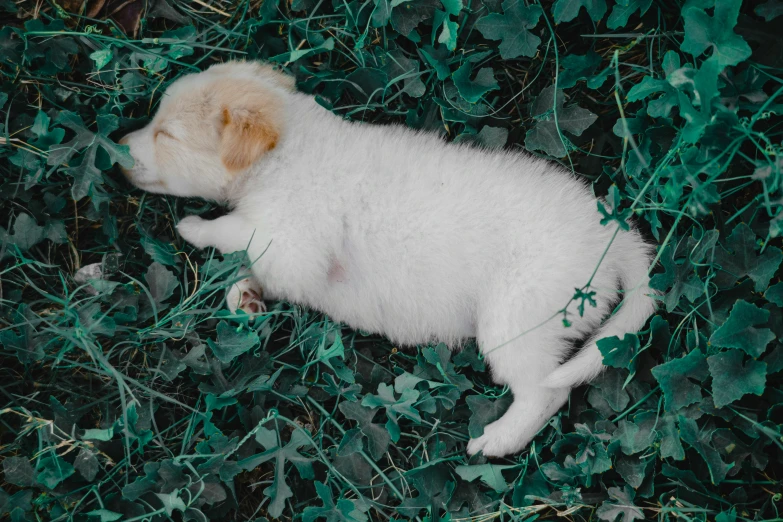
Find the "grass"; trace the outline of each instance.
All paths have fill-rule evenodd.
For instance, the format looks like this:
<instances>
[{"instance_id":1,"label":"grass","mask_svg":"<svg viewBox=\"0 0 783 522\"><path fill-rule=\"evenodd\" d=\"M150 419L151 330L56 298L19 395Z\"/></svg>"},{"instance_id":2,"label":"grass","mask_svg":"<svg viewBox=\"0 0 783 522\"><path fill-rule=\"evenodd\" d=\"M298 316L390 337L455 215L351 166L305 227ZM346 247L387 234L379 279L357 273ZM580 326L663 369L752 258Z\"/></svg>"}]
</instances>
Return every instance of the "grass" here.
<instances>
[{"instance_id":1,"label":"grass","mask_svg":"<svg viewBox=\"0 0 783 522\"><path fill-rule=\"evenodd\" d=\"M780 1L698 0L608 0L543 2L422 0L408 2L296 0L234 1L0 0L0 357L0 457L3 469L0 516L15 520L316 520L361 522L365 520L468 521L543 519L780 520L783 404L783 284L781 280L781 112L783 108L783 53L778 32ZM166 87L179 76L229 58L271 60L295 75L300 89L345 118L381 124L396 122L486 147L526 148L582 176L609 202L598 209L612 228L632 220L658 247L652 285L662 292L660 311L638 335L601 342L609 370L589 386L573 390L568 407L552 419L524 453L500 461L466 457L465 444L509 405L509 392L493 385L474 346L453 355L441 345L402 350L383 339L347 329L316 312L280 302L255 319L226 311L222 299L244 259L191 249L174 232L172 225L185 214L217 215L221 210L210 203L144 194L128 186L116 169L128 156L116 139L148 121ZM80 268L99 266L100 279L77 278ZM589 281L573 298L590 307Z\"/></svg>"}]
</instances>

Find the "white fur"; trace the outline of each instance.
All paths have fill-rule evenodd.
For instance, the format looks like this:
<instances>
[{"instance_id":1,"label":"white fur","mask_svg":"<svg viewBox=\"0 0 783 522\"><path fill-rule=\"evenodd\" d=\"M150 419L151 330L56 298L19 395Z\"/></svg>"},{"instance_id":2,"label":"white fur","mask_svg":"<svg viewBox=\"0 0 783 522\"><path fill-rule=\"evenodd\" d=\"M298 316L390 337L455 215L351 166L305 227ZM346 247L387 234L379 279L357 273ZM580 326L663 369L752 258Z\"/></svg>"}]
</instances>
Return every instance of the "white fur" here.
<instances>
[{"instance_id":1,"label":"white fur","mask_svg":"<svg viewBox=\"0 0 783 522\"><path fill-rule=\"evenodd\" d=\"M638 330L655 309L648 284L649 248L635 231L619 232L593 277L616 226L602 226L594 197L586 185L557 165L516 152L500 152L444 143L440 138L397 126L377 126L347 122L319 107L310 96L287 91L259 74L259 87L281 95L285 119L279 144L243 173L235 176L220 169L204 150L191 154L187 149L205 133L219 142L219 123L181 129L181 166L154 166L143 140L127 139L134 157L141 158L149 187L149 172L177 180L171 193L200 196L228 203L232 212L211 222L190 215L178 223L182 237L198 247L214 246L223 253L248 249L253 273L268 297L309 305L352 327L382 334L403 346L441 341L455 347L475 336L496 381L509 386L515 398L508 412L468 444L468 452L498 457L521 450L567 399L570 387L593 377L602 369L600 353L592 340L572 361L560 366L572 339L590 336L593 340ZM557 313L591 277L598 307L587 306L580 318L574 301L567 306L572 326L566 329ZM167 91L174 98L191 89L210 89L210 72L182 79ZM247 75L250 65L221 65L223 74ZM620 310L601 327L601 323L621 294L626 296Z\"/></svg>"}]
</instances>

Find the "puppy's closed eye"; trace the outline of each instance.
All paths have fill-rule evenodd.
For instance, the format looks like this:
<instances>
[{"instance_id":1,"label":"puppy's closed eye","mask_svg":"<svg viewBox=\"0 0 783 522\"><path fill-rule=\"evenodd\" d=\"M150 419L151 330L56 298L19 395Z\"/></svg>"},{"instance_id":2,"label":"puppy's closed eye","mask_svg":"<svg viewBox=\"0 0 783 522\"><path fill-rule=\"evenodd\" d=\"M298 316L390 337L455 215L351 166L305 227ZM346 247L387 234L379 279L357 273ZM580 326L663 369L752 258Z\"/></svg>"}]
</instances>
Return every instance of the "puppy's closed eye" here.
<instances>
[{"instance_id":1,"label":"puppy's closed eye","mask_svg":"<svg viewBox=\"0 0 783 522\"><path fill-rule=\"evenodd\" d=\"M157 140L158 138L162 136L166 138L176 140L174 136L164 129L157 129L154 134L154 139Z\"/></svg>"}]
</instances>

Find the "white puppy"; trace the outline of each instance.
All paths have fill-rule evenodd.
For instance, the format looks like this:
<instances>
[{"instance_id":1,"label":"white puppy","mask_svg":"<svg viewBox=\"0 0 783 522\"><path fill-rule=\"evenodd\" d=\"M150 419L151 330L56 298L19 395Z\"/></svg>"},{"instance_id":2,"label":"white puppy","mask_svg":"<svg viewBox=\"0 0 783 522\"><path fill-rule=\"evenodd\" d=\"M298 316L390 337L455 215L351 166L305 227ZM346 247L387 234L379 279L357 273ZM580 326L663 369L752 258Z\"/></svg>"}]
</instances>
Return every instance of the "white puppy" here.
<instances>
[{"instance_id":1,"label":"white puppy","mask_svg":"<svg viewBox=\"0 0 783 522\"><path fill-rule=\"evenodd\" d=\"M182 237L197 247L214 247L224 253L246 249L253 263L252 272L267 297L309 305L354 328L379 333L404 346L441 341L455 347L475 336L497 383L509 385L515 400L507 412L468 444L468 452L498 457L521 450L567 399L570 387L595 377L603 367L595 339L638 331L655 309L648 283L651 250L636 231L614 233L617 225L601 226L595 199L586 185L558 166L520 153L490 151L445 143L441 138L397 126L376 126L348 122L320 107L311 97L294 92L293 80L265 65L235 62L217 65L204 72L179 79L169 87L151 124L123 138L136 162L125 174L137 186L152 192L205 198L227 204L232 212L211 222L192 215L181 220L177 228ZM573 301L567 306L571 327L565 329L558 313L589 280L598 306L586 306L581 318ZM575 357L561 365L574 338L591 338ZM622 295L620 309L601 325Z\"/></svg>"}]
</instances>

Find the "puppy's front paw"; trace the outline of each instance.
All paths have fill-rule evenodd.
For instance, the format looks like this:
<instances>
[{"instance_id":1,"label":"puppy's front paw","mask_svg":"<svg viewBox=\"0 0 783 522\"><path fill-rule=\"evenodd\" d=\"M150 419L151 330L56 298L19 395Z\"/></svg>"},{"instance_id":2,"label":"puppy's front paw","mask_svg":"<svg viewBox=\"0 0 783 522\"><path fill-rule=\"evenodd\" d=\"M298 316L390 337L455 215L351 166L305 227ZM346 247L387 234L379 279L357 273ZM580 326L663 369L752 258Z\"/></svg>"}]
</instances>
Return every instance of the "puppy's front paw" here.
<instances>
[{"instance_id":1,"label":"puppy's front paw","mask_svg":"<svg viewBox=\"0 0 783 522\"><path fill-rule=\"evenodd\" d=\"M505 422L501 419L485 426L483 436L469 440L467 447L467 453L472 456L480 452L487 457L501 457L518 452L526 446L529 440L515 430L512 424L508 422Z\"/></svg>"},{"instance_id":2,"label":"puppy's front paw","mask_svg":"<svg viewBox=\"0 0 783 522\"><path fill-rule=\"evenodd\" d=\"M254 314L265 313L267 309L262 297L262 289L255 279L251 276L238 282L231 287L226 295L226 304L233 315L239 308L248 314Z\"/></svg>"},{"instance_id":3,"label":"puppy's front paw","mask_svg":"<svg viewBox=\"0 0 783 522\"><path fill-rule=\"evenodd\" d=\"M183 239L189 243L200 249L208 246L208 243L204 237L205 220L197 216L188 216L180 220L176 227L178 232Z\"/></svg>"}]
</instances>

